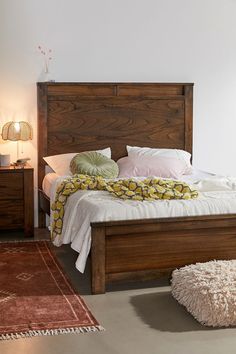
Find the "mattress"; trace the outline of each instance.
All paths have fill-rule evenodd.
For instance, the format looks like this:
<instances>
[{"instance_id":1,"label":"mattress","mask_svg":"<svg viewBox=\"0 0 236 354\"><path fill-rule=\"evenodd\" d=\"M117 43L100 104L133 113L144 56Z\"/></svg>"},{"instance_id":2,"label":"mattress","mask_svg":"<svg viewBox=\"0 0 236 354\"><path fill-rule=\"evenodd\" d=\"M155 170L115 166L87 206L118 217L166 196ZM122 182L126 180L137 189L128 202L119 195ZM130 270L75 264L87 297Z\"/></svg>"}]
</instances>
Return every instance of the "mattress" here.
<instances>
[{"instance_id":1,"label":"mattress","mask_svg":"<svg viewBox=\"0 0 236 354\"><path fill-rule=\"evenodd\" d=\"M227 186L225 179L221 184L218 176L201 171L195 170L192 175L185 176L181 179L190 184L194 184L200 188L201 192L199 198L192 200L169 200L147 201L140 202L129 200L125 201L115 197L105 191L90 191L80 190L70 196L66 202L62 233L61 237L54 240L54 244L58 246L71 243L71 247L79 253L76 263L76 267L80 272L84 272L87 257L89 253L91 244L91 222L126 220L132 220L169 217L194 216L220 214L236 213L236 182L235 189L230 181ZM47 182L44 183L45 193L47 187L47 192L52 201L55 196L56 188L64 177L59 177L54 174L47 177Z\"/></svg>"},{"instance_id":2,"label":"mattress","mask_svg":"<svg viewBox=\"0 0 236 354\"><path fill-rule=\"evenodd\" d=\"M59 178L59 177L60 176L53 172L46 174L43 180L42 187L43 190L46 195L50 198L51 196L51 194L50 194L55 181Z\"/></svg>"}]
</instances>

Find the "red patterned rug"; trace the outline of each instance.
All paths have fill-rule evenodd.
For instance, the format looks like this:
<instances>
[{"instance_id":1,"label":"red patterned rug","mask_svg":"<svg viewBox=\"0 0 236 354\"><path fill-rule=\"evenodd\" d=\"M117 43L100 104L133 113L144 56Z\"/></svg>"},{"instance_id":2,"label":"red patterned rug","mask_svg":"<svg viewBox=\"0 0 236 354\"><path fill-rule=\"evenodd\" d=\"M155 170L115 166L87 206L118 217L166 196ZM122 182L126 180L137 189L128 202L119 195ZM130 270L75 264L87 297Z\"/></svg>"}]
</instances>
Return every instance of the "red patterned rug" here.
<instances>
[{"instance_id":1,"label":"red patterned rug","mask_svg":"<svg viewBox=\"0 0 236 354\"><path fill-rule=\"evenodd\" d=\"M73 288L63 272L54 255L50 249L48 241L36 241L34 242L18 242L0 243L0 340L13 339L43 335L49 335L69 333L77 333L92 332L104 329L98 323L89 310L82 299Z\"/></svg>"}]
</instances>

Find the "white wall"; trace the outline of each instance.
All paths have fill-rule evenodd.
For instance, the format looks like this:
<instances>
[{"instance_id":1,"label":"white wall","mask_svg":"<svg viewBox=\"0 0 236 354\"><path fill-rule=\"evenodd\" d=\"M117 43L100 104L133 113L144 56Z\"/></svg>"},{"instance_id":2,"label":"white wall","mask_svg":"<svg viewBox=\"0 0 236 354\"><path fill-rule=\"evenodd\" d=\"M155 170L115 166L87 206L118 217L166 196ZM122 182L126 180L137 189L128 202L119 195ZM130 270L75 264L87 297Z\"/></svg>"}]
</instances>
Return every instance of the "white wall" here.
<instances>
[{"instance_id":1,"label":"white wall","mask_svg":"<svg viewBox=\"0 0 236 354\"><path fill-rule=\"evenodd\" d=\"M236 106L236 0L75 0L0 0L0 126L10 119L27 119L34 127L34 141L24 143L24 155L29 155L32 159L32 163L36 168L36 125L36 81L44 80L43 61L36 48L40 44L53 50L53 60L50 65L50 78L59 81L116 81L195 82L194 107L194 165L199 168L210 170L215 172L236 175L235 152ZM0 152L11 152L14 159L16 149L14 143L0 141Z\"/></svg>"}]
</instances>

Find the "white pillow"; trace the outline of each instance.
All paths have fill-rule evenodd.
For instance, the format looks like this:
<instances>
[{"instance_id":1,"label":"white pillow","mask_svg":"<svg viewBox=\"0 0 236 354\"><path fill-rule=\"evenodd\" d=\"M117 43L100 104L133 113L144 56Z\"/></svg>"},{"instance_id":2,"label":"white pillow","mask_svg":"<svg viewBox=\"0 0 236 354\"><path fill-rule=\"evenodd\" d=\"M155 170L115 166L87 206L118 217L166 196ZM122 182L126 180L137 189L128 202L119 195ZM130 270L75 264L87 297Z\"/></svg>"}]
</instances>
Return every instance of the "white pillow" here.
<instances>
[{"instance_id":1,"label":"white pillow","mask_svg":"<svg viewBox=\"0 0 236 354\"><path fill-rule=\"evenodd\" d=\"M71 174L70 167L70 163L73 157L79 153L77 152L75 153L71 153L55 155L44 157L43 158L46 163L51 167L54 172L60 176L72 175ZM110 147L100 150L96 150L96 151L109 158L111 158L111 148Z\"/></svg>"},{"instance_id":2,"label":"white pillow","mask_svg":"<svg viewBox=\"0 0 236 354\"><path fill-rule=\"evenodd\" d=\"M186 169L183 174L191 174L192 172L192 166L190 161L191 157L190 153L186 151L178 149L164 149L152 148L144 147L128 146L127 144L126 148L128 153L128 156L154 156L171 158L175 158L181 160L185 163L186 167Z\"/></svg>"}]
</instances>

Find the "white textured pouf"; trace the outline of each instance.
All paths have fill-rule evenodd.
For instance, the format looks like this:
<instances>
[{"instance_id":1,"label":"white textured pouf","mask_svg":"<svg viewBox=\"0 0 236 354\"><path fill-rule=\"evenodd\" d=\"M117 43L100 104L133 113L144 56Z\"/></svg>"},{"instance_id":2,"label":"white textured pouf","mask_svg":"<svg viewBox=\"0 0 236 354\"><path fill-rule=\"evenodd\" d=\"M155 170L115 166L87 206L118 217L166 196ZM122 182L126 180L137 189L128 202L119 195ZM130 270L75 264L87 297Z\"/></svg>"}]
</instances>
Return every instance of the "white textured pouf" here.
<instances>
[{"instance_id":1,"label":"white textured pouf","mask_svg":"<svg viewBox=\"0 0 236 354\"><path fill-rule=\"evenodd\" d=\"M236 260L231 260L229 261L212 261L204 263L198 263L194 265L190 265L173 271L171 283L173 297L181 304L186 307L187 311L191 313L199 322L207 326L219 327L236 326Z\"/></svg>"}]
</instances>

